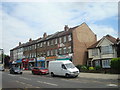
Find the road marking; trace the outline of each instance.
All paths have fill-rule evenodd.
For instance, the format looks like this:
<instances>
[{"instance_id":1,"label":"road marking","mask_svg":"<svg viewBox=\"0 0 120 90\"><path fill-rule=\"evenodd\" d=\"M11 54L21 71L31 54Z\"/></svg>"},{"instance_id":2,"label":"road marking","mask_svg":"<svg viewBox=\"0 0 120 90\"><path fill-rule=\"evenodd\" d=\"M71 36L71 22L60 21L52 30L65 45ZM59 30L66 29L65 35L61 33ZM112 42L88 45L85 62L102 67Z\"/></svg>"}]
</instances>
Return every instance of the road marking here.
<instances>
[{"instance_id":1,"label":"road marking","mask_svg":"<svg viewBox=\"0 0 120 90\"><path fill-rule=\"evenodd\" d=\"M57 86L59 85L51 83L46 82L38 81L37 82L50 85Z\"/></svg>"},{"instance_id":2,"label":"road marking","mask_svg":"<svg viewBox=\"0 0 120 90\"><path fill-rule=\"evenodd\" d=\"M32 80L31 79L23 77L19 77L22 79L28 80Z\"/></svg>"},{"instance_id":3,"label":"road marking","mask_svg":"<svg viewBox=\"0 0 120 90\"><path fill-rule=\"evenodd\" d=\"M116 87L119 85L113 84L107 84L107 86Z\"/></svg>"},{"instance_id":4,"label":"road marking","mask_svg":"<svg viewBox=\"0 0 120 90\"><path fill-rule=\"evenodd\" d=\"M17 76L19 75L8 74L10 76Z\"/></svg>"}]
</instances>

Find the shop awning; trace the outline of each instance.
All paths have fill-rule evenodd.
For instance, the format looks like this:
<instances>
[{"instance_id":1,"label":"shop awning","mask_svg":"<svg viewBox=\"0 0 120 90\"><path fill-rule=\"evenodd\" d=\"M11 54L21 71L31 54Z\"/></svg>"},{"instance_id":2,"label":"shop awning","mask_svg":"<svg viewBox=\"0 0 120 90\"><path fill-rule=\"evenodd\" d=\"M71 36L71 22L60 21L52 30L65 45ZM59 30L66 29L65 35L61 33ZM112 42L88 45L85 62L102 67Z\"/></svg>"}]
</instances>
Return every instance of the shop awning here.
<instances>
[{"instance_id":1,"label":"shop awning","mask_svg":"<svg viewBox=\"0 0 120 90\"><path fill-rule=\"evenodd\" d=\"M37 62L42 62L46 60L44 60L37 60Z\"/></svg>"},{"instance_id":2,"label":"shop awning","mask_svg":"<svg viewBox=\"0 0 120 90\"><path fill-rule=\"evenodd\" d=\"M17 63L22 63L22 59L18 59L20 60L14 61Z\"/></svg>"},{"instance_id":3,"label":"shop awning","mask_svg":"<svg viewBox=\"0 0 120 90\"><path fill-rule=\"evenodd\" d=\"M62 58L60 59L55 59L58 60L70 60L70 58Z\"/></svg>"}]
</instances>

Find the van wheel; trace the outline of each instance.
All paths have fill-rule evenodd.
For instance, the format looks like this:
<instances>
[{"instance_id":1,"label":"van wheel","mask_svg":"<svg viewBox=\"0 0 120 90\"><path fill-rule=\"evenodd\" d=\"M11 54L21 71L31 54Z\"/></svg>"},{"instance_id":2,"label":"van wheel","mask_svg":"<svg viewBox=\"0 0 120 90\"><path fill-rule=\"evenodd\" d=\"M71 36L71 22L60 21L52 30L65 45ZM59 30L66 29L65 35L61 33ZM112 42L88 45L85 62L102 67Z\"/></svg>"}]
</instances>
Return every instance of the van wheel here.
<instances>
[{"instance_id":1,"label":"van wheel","mask_svg":"<svg viewBox=\"0 0 120 90\"><path fill-rule=\"evenodd\" d=\"M69 74L66 74L65 77L68 78L69 76Z\"/></svg>"},{"instance_id":2,"label":"van wheel","mask_svg":"<svg viewBox=\"0 0 120 90\"><path fill-rule=\"evenodd\" d=\"M54 77L55 76L53 72L51 72L51 76Z\"/></svg>"}]
</instances>

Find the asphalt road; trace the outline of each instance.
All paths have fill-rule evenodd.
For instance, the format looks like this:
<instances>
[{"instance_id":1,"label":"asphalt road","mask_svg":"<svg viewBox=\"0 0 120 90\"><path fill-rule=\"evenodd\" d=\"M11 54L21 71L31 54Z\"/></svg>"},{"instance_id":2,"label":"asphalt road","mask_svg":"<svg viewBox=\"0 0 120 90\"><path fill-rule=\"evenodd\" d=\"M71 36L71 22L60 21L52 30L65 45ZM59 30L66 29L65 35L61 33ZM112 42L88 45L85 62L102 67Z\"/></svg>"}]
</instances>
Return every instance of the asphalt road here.
<instances>
[{"instance_id":1,"label":"asphalt road","mask_svg":"<svg viewBox=\"0 0 120 90\"><path fill-rule=\"evenodd\" d=\"M23 73L22 75L14 74L9 74L9 72L0 72L1 75L2 73L2 88L118 88L118 80L109 80L99 79L83 78L79 77L75 78L71 78L59 77L61 76L57 77L52 77L49 75L32 75L32 73Z\"/></svg>"}]
</instances>

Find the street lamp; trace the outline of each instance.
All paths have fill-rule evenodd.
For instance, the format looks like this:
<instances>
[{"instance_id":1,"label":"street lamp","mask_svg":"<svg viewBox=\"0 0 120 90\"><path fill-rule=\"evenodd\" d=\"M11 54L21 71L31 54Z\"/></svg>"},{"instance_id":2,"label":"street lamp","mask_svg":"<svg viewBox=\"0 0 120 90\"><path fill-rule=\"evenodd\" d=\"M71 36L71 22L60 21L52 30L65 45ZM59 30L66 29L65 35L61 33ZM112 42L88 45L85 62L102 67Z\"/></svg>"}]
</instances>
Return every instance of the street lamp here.
<instances>
[{"instance_id":1,"label":"street lamp","mask_svg":"<svg viewBox=\"0 0 120 90\"><path fill-rule=\"evenodd\" d=\"M2 51L1 56L2 54L2 59L1 63L4 63L4 50L2 49L0 49Z\"/></svg>"}]
</instances>

